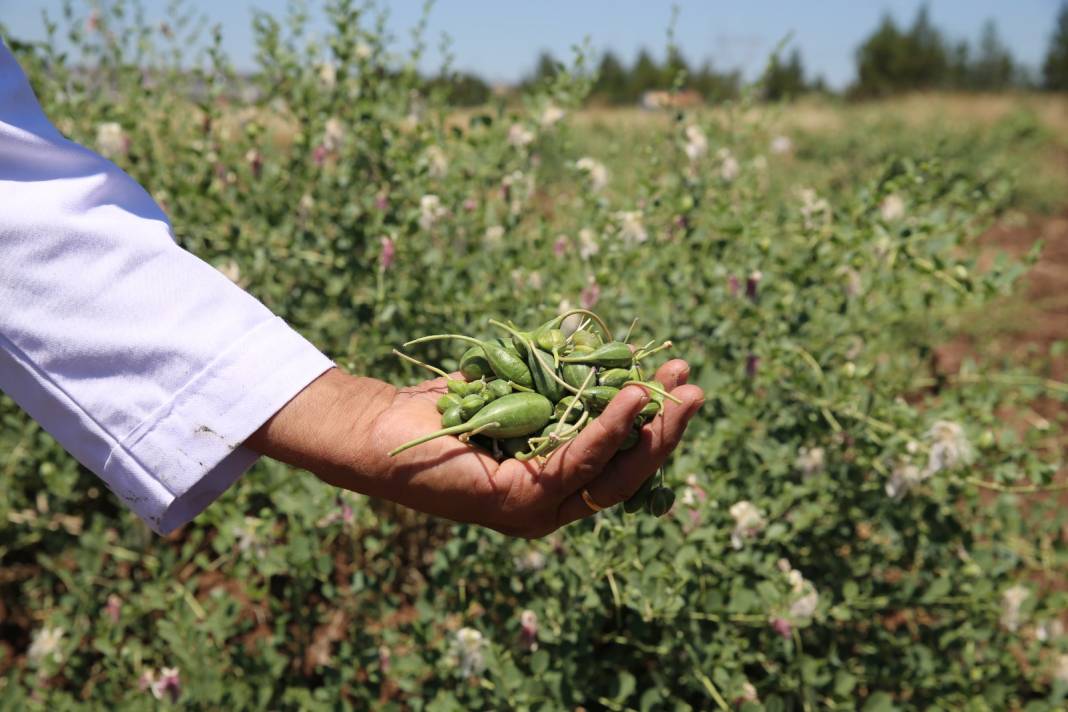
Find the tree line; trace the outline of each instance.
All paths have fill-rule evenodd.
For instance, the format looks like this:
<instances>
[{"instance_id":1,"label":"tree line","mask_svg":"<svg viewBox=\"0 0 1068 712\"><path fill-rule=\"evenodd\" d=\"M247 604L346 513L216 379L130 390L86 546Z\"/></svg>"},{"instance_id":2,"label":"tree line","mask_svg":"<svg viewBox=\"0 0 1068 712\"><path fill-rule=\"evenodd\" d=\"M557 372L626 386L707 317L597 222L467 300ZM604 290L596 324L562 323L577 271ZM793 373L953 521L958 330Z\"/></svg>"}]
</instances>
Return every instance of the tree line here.
<instances>
[{"instance_id":1,"label":"tree line","mask_svg":"<svg viewBox=\"0 0 1068 712\"><path fill-rule=\"evenodd\" d=\"M844 92L851 98L870 98L917 90L996 91L1016 89L1040 89L1068 92L1068 0L1063 1L1057 16L1042 66L1033 69L1019 63L1002 39L994 20L986 21L975 44L964 39L954 41L932 23L927 6L921 6L910 24L904 26L887 13L872 33L859 46L855 52L856 79ZM647 49L641 49L630 64L610 50L601 55L591 95L592 103L630 105L637 103L645 92L676 87L695 91L708 102L736 97L744 83L738 70L720 70L709 61L694 65L677 49L671 49L660 62ZM758 86L766 99L773 100L829 91L822 78L811 76L806 70L800 51L796 48L786 54L772 56ZM480 104L492 97L491 87L477 75L464 73L449 79L451 99L458 104ZM542 52L521 85L526 87L549 79L564 66L550 52Z\"/></svg>"}]
</instances>

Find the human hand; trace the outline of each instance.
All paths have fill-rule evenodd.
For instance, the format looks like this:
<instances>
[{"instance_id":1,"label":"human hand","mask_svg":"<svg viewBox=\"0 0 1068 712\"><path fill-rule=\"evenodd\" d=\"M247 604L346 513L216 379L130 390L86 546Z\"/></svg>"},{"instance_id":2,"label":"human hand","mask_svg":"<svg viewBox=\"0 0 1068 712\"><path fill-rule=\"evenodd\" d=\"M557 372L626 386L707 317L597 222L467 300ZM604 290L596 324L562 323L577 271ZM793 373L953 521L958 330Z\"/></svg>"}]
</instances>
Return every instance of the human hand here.
<instances>
[{"instance_id":1,"label":"human hand","mask_svg":"<svg viewBox=\"0 0 1068 712\"><path fill-rule=\"evenodd\" d=\"M425 513L489 527L506 534L530 538L542 536L594 512L581 497L583 487L598 506L608 508L628 499L663 463L678 444L689 421L703 402L702 390L686 383L689 368L683 360L672 360L659 369L655 378L681 402L665 400L663 412L643 427L638 443L628 451L617 451L649 396L638 386L628 386L576 438L562 446L545 461L494 460L487 451L452 437L438 438L389 458L389 450L441 427L436 401L446 390L443 378L399 390L371 379L354 379L339 372L330 372L287 405L247 443L254 449L310 470L335 486L394 501ZM330 431L338 419L345 423L339 444L320 432L309 437L309 420Z\"/></svg>"}]
</instances>

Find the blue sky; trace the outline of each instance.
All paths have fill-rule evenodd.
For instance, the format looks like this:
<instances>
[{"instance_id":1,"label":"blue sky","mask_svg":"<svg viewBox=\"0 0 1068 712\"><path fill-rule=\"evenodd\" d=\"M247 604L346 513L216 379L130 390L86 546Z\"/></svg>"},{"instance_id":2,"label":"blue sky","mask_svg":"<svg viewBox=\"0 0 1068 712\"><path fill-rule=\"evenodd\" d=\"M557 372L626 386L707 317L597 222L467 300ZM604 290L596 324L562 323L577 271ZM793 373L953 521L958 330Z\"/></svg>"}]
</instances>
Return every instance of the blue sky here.
<instances>
[{"instance_id":1,"label":"blue sky","mask_svg":"<svg viewBox=\"0 0 1068 712\"><path fill-rule=\"evenodd\" d=\"M596 50L611 48L628 60L643 46L661 54L673 3L644 0L439 0L432 12L429 28L431 50L425 68L438 67L437 41L443 31L452 37L456 66L498 81L513 81L529 70L539 49L548 49L561 58L570 56L570 47L588 37ZM679 45L691 60L711 59L720 68L740 67L749 78L759 72L775 43L791 32L810 73L822 75L837 88L853 79L853 52L887 10L905 24L912 19L921 0L678 0L680 14L676 32ZM1020 61L1033 67L1040 66L1061 0L929 0L932 19L952 38L975 39L986 18L996 19L1003 39ZM279 13L285 9L286 0L186 0L188 5L222 26L232 58L243 68L251 67L253 53L249 14L253 7ZM0 0L0 20L16 38L42 37L41 10L57 15L62 0ZM422 0L391 0L391 28L404 47L410 28L420 16ZM143 0L151 18L160 18L166 3L159 0ZM307 0L312 9L320 5L314 0Z\"/></svg>"}]
</instances>

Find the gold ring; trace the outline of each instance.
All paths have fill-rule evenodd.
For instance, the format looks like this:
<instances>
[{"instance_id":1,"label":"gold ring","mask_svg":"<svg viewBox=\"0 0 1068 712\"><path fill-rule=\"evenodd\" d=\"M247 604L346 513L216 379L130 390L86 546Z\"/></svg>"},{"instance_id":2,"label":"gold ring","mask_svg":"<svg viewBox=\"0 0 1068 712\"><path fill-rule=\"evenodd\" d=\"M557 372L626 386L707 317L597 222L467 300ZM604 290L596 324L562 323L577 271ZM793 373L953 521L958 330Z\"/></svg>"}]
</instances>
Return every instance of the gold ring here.
<instances>
[{"instance_id":1,"label":"gold ring","mask_svg":"<svg viewBox=\"0 0 1068 712\"><path fill-rule=\"evenodd\" d=\"M583 488L580 493L583 500L588 507L595 513L601 511L603 508L594 501L587 488Z\"/></svg>"}]
</instances>

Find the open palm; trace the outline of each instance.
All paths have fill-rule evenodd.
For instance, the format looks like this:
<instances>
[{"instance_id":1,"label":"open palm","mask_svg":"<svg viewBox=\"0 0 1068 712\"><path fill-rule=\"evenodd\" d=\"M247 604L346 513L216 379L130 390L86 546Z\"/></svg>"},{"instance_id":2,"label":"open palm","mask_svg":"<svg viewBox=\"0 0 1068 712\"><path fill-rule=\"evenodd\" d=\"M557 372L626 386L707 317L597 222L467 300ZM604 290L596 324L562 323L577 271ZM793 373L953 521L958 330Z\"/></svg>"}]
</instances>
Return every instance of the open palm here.
<instances>
[{"instance_id":1,"label":"open palm","mask_svg":"<svg viewBox=\"0 0 1068 712\"><path fill-rule=\"evenodd\" d=\"M363 440L362 466L372 472L384 473L379 494L411 508L457 521L477 523L511 535L537 537L593 513L580 494L583 487L600 507L608 507L628 499L661 465L681 439L688 422L703 402L702 390L686 383L689 368L683 360L672 360L660 368L655 378L681 402L665 401L663 412L643 428L638 444L626 451L619 451L639 410L649 401L646 392L637 386L625 387L604 412L594 420L575 439L559 448L547 461L496 461L487 451L453 437L438 438L389 458L388 453L394 447L441 428L441 417L436 408L437 399L446 391L445 380L440 378L395 391L390 403L373 419Z\"/></svg>"}]
</instances>

